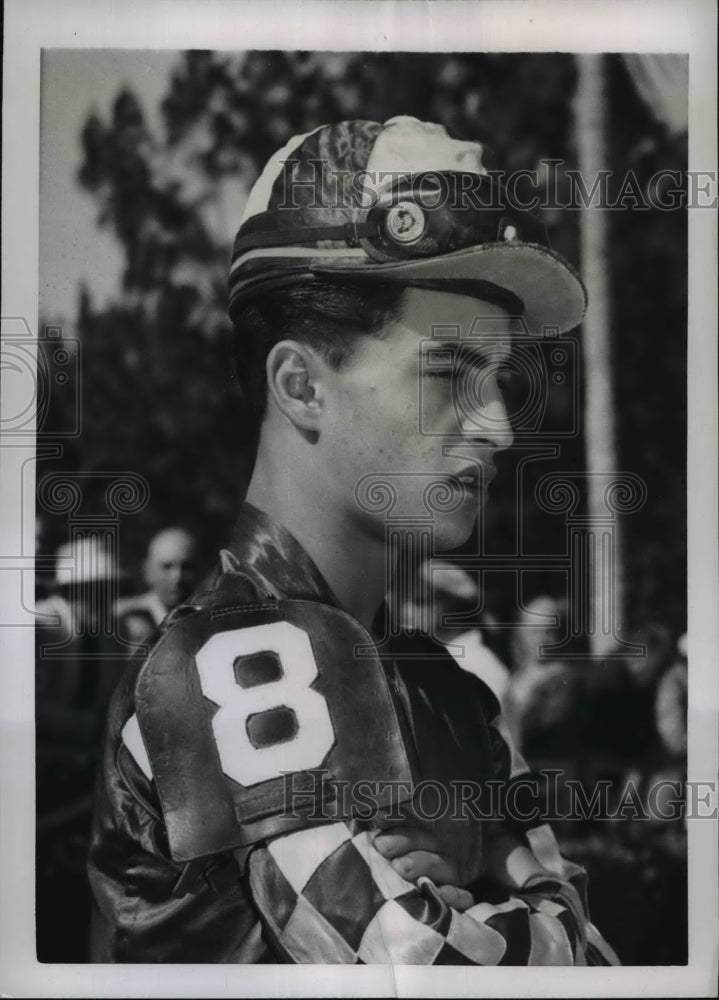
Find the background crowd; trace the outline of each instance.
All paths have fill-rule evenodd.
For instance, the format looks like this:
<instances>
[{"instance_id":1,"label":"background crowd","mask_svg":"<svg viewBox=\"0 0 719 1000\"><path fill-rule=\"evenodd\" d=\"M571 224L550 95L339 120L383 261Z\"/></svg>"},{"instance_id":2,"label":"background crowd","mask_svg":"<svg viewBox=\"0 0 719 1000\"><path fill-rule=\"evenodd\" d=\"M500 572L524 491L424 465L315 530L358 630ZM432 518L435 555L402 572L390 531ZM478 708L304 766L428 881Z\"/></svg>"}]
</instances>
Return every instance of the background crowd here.
<instances>
[{"instance_id":1,"label":"background crowd","mask_svg":"<svg viewBox=\"0 0 719 1000\"><path fill-rule=\"evenodd\" d=\"M686 890L686 833L681 807L686 776L687 682L686 638L655 622L632 635L640 654L624 658L611 654L603 662L566 654L568 609L565 595L539 594L528 601L514 627L501 626L501 604L482 592L472 574L437 558L420 566L415 593L398 606L389 604L398 628L423 630L450 649L461 666L487 683L498 697L516 745L534 771L552 774L554 826L564 851L591 871L593 914L628 963L681 962L686 951L683 900ZM82 536L58 549L55 576L39 581L36 672L37 766L37 880L38 954L46 961L83 961L86 957L90 899L85 870L94 783L108 701L130 656L142 654L164 616L197 588L213 554L201 553L194 535L183 527L169 526L150 538L145 558L134 574L122 574L110 551L93 535ZM610 790L598 811L576 809L563 793L567 782L580 782L589 800L601 782ZM658 799L650 789L661 786L665 790Z\"/></svg>"}]
</instances>

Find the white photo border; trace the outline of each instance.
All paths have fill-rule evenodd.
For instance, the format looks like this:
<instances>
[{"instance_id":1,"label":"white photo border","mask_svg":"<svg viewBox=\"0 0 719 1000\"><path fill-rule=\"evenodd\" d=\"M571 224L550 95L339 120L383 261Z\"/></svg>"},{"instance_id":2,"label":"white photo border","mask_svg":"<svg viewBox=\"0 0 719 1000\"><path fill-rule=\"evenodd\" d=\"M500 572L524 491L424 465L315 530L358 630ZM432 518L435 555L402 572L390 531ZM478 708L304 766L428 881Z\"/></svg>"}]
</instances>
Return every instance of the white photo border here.
<instances>
[{"instance_id":1,"label":"white photo border","mask_svg":"<svg viewBox=\"0 0 719 1000\"><path fill-rule=\"evenodd\" d=\"M8 0L5 7L3 158L3 318L26 318L33 333L37 323L38 288L40 55L43 48L225 49L275 48L354 50L688 52L690 73L689 170L716 171L716 10L710 0L583 0L435 0L395 3L378 0L264 0ZM3 628L4 667L0 674L2 726L2 890L0 991L6 996L419 996L716 996L717 958L717 820L689 821L690 950L688 967L585 969L255 966L174 965L152 966L45 965L37 963L34 948L34 830L33 629ZM717 541L716 212L689 210L688 489L690 716L688 763L689 780L713 782L716 806L717 744ZM34 451L0 440L0 487L3 513L0 558L0 602L14 606L23 574L7 557L28 549L25 536L34 520L34 480L19 490L18 470Z\"/></svg>"}]
</instances>

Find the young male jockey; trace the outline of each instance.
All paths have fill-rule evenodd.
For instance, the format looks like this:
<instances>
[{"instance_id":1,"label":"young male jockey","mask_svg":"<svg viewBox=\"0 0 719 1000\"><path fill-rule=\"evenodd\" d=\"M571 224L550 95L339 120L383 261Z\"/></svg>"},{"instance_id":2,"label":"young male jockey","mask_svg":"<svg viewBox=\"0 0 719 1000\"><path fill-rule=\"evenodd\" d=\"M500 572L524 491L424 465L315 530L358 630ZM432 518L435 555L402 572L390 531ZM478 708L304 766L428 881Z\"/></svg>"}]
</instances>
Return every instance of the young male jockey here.
<instances>
[{"instance_id":1,"label":"young male jockey","mask_svg":"<svg viewBox=\"0 0 719 1000\"><path fill-rule=\"evenodd\" d=\"M540 221L512 207L485 168L481 144L453 140L441 126L402 117L384 123L353 121L327 125L292 140L270 160L251 193L235 244L229 284L238 376L247 415L257 429L257 462L233 537L210 584L167 618L145 663L129 671L111 708L89 868L97 906L93 950L95 961L584 965L618 961L585 913L582 870L561 857L550 828L526 809L517 793L527 769L513 751L494 694L426 636L386 636L381 611L392 575L402 565L403 549L429 530L433 553L449 552L469 539L494 472L494 457L513 442L499 382L516 334L569 331L580 322L586 305L583 286L570 266L550 248ZM484 793L493 787L504 793L489 809Z\"/></svg>"}]
</instances>

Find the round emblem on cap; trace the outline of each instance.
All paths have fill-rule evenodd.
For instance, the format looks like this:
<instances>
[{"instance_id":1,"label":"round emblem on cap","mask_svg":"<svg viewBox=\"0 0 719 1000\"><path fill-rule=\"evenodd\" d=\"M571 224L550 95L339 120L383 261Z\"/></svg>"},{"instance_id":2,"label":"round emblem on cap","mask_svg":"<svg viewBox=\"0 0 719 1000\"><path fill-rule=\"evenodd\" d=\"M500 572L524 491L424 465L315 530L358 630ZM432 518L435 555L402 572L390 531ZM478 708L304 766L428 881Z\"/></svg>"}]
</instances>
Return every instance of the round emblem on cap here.
<instances>
[{"instance_id":1,"label":"round emblem on cap","mask_svg":"<svg viewBox=\"0 0 719 1000\"><path fill-rule=\"evenodd\" d=\"M391 207L387 213L385 221L386 232L396 243L409 244L417 242L425 232L425 217L422 208L414 202L400 202Z\"/></svg>"}]
</instances>

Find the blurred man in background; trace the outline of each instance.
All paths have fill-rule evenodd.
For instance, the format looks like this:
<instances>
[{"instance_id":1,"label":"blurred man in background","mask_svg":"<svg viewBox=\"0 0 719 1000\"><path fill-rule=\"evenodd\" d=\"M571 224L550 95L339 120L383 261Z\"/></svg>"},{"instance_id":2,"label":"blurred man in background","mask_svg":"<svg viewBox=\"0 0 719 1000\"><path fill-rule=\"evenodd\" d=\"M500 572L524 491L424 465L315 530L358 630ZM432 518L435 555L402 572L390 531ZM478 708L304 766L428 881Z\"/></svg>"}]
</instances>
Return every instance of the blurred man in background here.
<instances>
[{"instance_id":1,"label":"blurred man in background","mask_svg":"<svg viewBox=\"0 0 719 1000\"><path fill-rule=\"evenodd\" d=\"M114 556L97 537L89 536L61 545L56 554L57 565L52 593L37 603L36 658L37 695L36 706L39 734L57 733L70 740L92 739L98 735L104 721L103 712L118 676L116 664L123 652L114 634L112 610L120 579L120 573Z\"/></svg>"},{"instance_id":2,"label":"blurred man in background","mask_svg":"<svg viewBox=\"0 0 719 1000\"><path fill-rule=\"evenodd\" d=\"M565 598L543 594L528 603L513 631L510 643L512 675L508 700L511 706L509 714L513 721L515 737L522 752L535 767L552 758L572 757L576 752L581 724L582 678L577 666L565 657L552 656L551 646L558 646L566 634L567 602Z\"/></svg>"},{"instance_id":3,"label":"blurred man in background","mask_svg":"<svg viewBox=\"0 0 719 1000\"><path fill-rule=\"evenodd\" d=\"M82 961L86 960L89 895L85 867L88 844L93 785L108 701L122 671L127 650L115 639L112 611L121 577L114 555L97 536L92 535L61 545L56 554L56 570L50 593L36 603L36 796L37 818L37 944L40 961Z\"/></svg>"},{"instance_id":4,"label":"blurred man in background","mask_svg":"<svg viewBox=\"0 0 719 1000\"><path fill-rule=\"evenodd\" d=\"M658 727L656 706L658 689L665 672L672 662L673 646L671 631L663 624L653 622L629 632L628 639L644 649L642 655L612 658L587 675L586 716L583 737L598 755L613 763L620 773L630 771L646 775L665 759L666 753ZM607 717L612 719L611 728L606 725Z\"/></svg>"},{"instance_id":5,"label":"blurred man in background","mask_svg":"<svg viewBox=\"0 0 719 1000\"><path fill-rule=\"evenodd\" d=\"M168 527L155 534L149 544L143 568L144 579L149 589L142 594L124 598L117 602L115 612L121 635L134 643L142 643L162 621L170 610L177 606L198 584L198 547L196 538L186 529L179 527Z\"/></svg>"},{"instance_id":6,"label":"blurred man in background","mask_svg":"<svg viewBox=\"0 0 719 1000\"><path fill-rule=\"evenodd\" d=\"M688 680L687 638L686 632L677 640L671 664L658 682L655 709L657 729L665 749L677 762L686 766L687 738Z\"/></svg>"}]
</instances>

